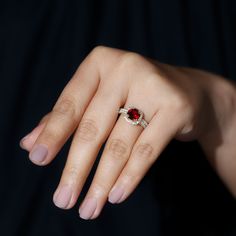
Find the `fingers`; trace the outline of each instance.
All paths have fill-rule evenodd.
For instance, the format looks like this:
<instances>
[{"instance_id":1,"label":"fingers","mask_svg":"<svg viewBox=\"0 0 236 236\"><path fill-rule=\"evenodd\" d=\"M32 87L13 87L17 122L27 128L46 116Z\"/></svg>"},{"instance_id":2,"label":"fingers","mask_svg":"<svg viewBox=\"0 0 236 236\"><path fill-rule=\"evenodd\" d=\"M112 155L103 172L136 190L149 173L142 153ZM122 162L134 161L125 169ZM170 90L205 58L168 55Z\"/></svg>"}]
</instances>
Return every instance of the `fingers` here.
<instances>
[{"instance_id":1,"label":"fingers","mask_svg":"<svg viewBox=\"0 0 236 236\"><path fill-rule=\"evenodd\" d=\"M170 113L159 111L161 112L157 112L149 124L141 134L137 140L133 148L129 159L109 194L109 201L112 203L119 203L125 200L134 190L138 184L142 179L152 165L153 164L170 141L175 135L178 130L179 126L170 116Z\"/></svg>"},{"instance_id":2,"label":"fingers","mask_svg":"<svg viewBox=\"0 0 236 236\"><path fill-rule=\"evenodd\" d=\"M122 114L118 120L109 137L107 141L101 158L91 185L87 194L79 210L80 216L84 219L88 219L94 216L98 216L102 208L106 201L109 192L116 180L129 158L134 143L137 138L142 131L142 127L136 127L127 123ZM94 203L93 210L88 202L96 202L96 206Z\"/></svg>"},{"instance_id":3,"label":"fingers","mask_svg":"<svg viewBox=\"0 0 236 236\"><path fill-rule=\"evenodd\" d=\"M100 160L94 177L90 187L83 202L80 207L79 211L80 215L83 219L93 219L97 217L100 213L103 207L107 200L108 195L112 187L115 183L127 162L129 158L134 144L139 136L144 129L140 126L134 126L128 123L124 118L122 113L112 130L107 141ZM149 110L148 111L144 101L140 103L140 108L145 114L149 114L145 118L146 121L152 120L151 119L154 114L154 111ZM127 108L131 104L135 104L128 98L124 107Z\"/></svg>"},{"instance_id":4,"label":"fingers","mask_svg":"<svg viewBox=\"0 0 236 236\"><path fill-rule=\"evenodd\" d=\"M108 75L111 77L103 83L101 82L97 92L90 103L81 120L78 128L75 133L70 149L67 161L58 187L53 198L55 204L59 207L66 209L71 208L75 203L95 160L102 145L108 136L111 130L114 126L118 115L118 109L124 104L127 99L127 95L129 87L127 77L124 77L124 73L118 73L121 72L117 69ZM104 194L103 190L98 188L98 184L94 183L93 193L99 198L102 192L102 195L103 200L99 202L94 201L94 199L90 199L89 204L93 206L97 204L102 204L109 191ZM110 143L110 148L116 148L115 153L120 151L116 149L123 148L116 145L122 145L120 141L122 137L117 136L117 139ZM86 217L92 209L89 206L90 210L82 210L86 212L80 214ZM115 177L107 176L109 178L114 179L110 184L112 185L119 174L113 176ZM117 174L122 170L122 165L117 169ZM111 89L115 87L116 89L115 93L111 93ZM132 127L133 130L142 129L141 127ZM133 136L130 142L136 140ZM105 160L102 165L106 165ZM135 77L137 78L141 76L140 75ZM106 170L105 173L109 173Z\"/></svg>"},{"instance_id":5,"label":"fingers","mask_svg":"<svg viewBox=\"0 0 236 236\"><path fill-rule=\"evenodd\" d=\"M109 49L102 47L97 47L90 53L79 67L76 73L63 90L58 100L52 110L49 118L45 125L39 134L34 144L30 143L28 147L32 146L30 149L29 157L32 162L39 165L46 165L53 159L64 144L77 127L84 112L96 91L102 78L106 77L110 72L121 56L124 52L122 50L114 49Z\"/></svg>"},{"instance_id":6,"label":"fingers","mask_svg":"<svg viewBox=\"0 0 236 236\"><path fill-rule=\"evenodd\" d=\"M122 93L126 90L118 89L115 94L108 99L106 95L111 93L106 89L110 89L110 86L104 87L97 91L91 102L86 110L74 135L64 170L58 187L53 197L54 202L56 206L66 209L71 208L75 203L82 188L91 169L99 151L103 143L104 143L116 121L118 115L117 110L127 97Z\"/></svg>"},{"instance_id":7,"label":"fingers","mask_svg":"<svg viewBox=\"0 0 236 236\"><path fill-rule=\"evenodd\" d=\"M95 67L85 71L83 68L86 64L86 59L85 61L78 70L74 77L71 79L62 92L60 96L52 110L50 116L43 129L37 138L29 154L29 157L32 162L39 165L44 165L49 163L55 156L62 146L67 140L74 131L78 124L86 107L96 91L99 83L99 78L98 73Z\"/></svg>"},{"instance_id":8,"label":"fingers","mask_svg":"<svg viewBox=\"0 0 236 236\"><path fill-rule=\"evenodd\" d=\"M148 126L144 130L139 126L132 126L120 117L112 131L107 142L94 177L92 183L84 200L79 209L80 216L85 219L95 219L100 213L107 199L112 203L119 203L126 199L135 188L144 176L148 170L169 142L175 135L178 129L179 125L173 122L168 113L163 112L159 112L154 115L149 113L154 118L148 117L144 119L151 120Z\"/></svg>"},{"instance_id":9,"label":"fingers","mask_svg":"<svg viewBox=\"0 0 236 236\"><path fill-rule=\"evenodd\" d=\"M168 112L160 111L155 115L157 104L153 99L155 89L150 90L150 86L157 85L154 81L154 76L150 76L148 82L142 86L139 82L153 73L152 67L137 74L142 65L140 58L127 56L121 62L116 58L121 58L122 52L118 50L99 51L104 55L92 60L90 55L86 58L60 95L47 120L38 125L31 133L30 138L22 140L21 145L30 150L29 157L33 163L40 165L48 164L53 159L69 137L75 131L66 164L61 177L60 182L54 194L53 199L55 205L61 208L68 209L74 206L93 165L102 144L108 139L91 186L79 210L81 217L85 219L94 219L99 215L108 197L110 202L115 203L121 202L129 196L168 143L176 135L178 124L171 119ZM130 97L135 97L135 101L141 101L140 109L150 116L144 118L150 122L145 130L140 126L132 126L121 116L116 123L118 110L126 101L127 107L134 104L127 102L128 92ZM152 109L152 111L142 110L142 107ZM150 101L155 104L150 108ZM101 58L105 58L107 62L101 61ZM115 88L115 93L110 92ZM133 83L131 89L131 80Z\"/></svg>"}]
</instances>

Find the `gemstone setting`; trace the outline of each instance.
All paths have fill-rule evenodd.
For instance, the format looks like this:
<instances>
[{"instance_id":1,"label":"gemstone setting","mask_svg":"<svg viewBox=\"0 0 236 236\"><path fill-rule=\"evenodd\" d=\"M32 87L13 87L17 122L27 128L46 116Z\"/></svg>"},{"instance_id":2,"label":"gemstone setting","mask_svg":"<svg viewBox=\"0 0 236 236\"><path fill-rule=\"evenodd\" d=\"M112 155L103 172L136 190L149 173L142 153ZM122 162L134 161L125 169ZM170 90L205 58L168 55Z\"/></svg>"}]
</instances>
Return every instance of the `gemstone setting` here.
<instances>
[{"instance_id":1,"label":"gemstone setting","mask_svg":"<svg viewBox=\"0 0 236 236\"><path fill-rule=\"evenodd\" d=\"M138 120L140 116L139 111L138 113L138 109L134 108L130 108L132 109L129 109L127 113L130 119L133 120Z\"/></svg>"},{"instance_id":2,"label":"gemstone setting","mask_svg":"<svg viewBox=\"0 0 236 236\"><path fill-rule=\"evenodd\" d=\"M134 107L129 107L127 110L127 112L124 117L127 121L133 125L138 125L142 120L143 116L143 112L142 112L136 108Z\"/></svg>"}]
</instances>

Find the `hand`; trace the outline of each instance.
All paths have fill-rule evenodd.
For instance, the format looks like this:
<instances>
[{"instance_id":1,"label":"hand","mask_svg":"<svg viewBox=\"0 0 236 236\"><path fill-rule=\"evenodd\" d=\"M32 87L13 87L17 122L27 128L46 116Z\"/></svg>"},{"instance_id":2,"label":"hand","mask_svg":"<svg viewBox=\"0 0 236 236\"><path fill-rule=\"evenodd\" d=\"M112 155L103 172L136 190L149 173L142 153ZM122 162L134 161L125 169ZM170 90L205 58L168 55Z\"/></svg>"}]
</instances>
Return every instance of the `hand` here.
<instances>
[{"instance_id":1,"label":"hand","mask_svg":"<svg viewBox=\"0 0 236 236\"><path fill-rule=\"evenodd\" d=\"M220 117L221 124L215 114L218 110L214 107L212 96L214 97L212 85L223 83L228 90L233 94L236 90L221 77L205 72L192 69L176 67L154 61L138 54L100 46L94 49L81 64L73 77L65 87L52 110L31 133L21 140L21 147L29 151L29 158L33 163L43 166L51 162L71 135L74 134L66 163L58 187L53 196L54 204L61 208L68 209L74 206L100 149L103 143L107 140L104 150L91 185L79 210L81 217L85 219L94 219L99 215L107 199L112 203L119 203L125 200L134 190L163 150L173 138L183 141L198 140L204 140L208 133L216 127L215 123L225 127L232 119ZM119 108L133 106L144 112L144 118L149 124L145 129L139 125L133 126L124 119L123 114L117 120ZM226 105L224 109L228 116L232 117Z\"/></svg>"}]
</instances>

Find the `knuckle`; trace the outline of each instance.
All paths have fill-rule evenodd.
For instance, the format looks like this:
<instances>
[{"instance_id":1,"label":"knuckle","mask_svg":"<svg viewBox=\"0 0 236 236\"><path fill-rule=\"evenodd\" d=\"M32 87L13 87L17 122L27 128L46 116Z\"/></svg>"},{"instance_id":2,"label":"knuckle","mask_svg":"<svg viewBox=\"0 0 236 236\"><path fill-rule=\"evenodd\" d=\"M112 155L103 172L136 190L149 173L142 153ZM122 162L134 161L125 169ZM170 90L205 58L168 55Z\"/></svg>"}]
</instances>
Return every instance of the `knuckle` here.
<instances>
[{"instance_id":1,"label":"knuckle","mask_svg":"<svg viewBox=\"0 0 236 236\"><path fill-rule=\"evenodd\" d=\"M122 177L122 182L126 185L132 185L137 182L137 180L141 178L140 174L138 170L134 168L130 168L126 170L125 169Z\"/></svg>"},{"instance_id":2,"label":"knuckle","mask_svg":"<svg viewBox=\"0 0 236 236\"><path fill-rule=\"evenodd\" d=\"M76 103L72 97L66 97L64 98L63 98L57 103L53 109L54 114L59 114L57 115L63 116L70 117L70 119L74 117L75 117L76 113Z\"/></svg>"},{"instance_id":3,"label":"knuckle","mask_svg":"<svg viewBox=\"0 0 236 236\"><path fill-rule=\"evenodd\" d=\"M78 138L83 141L88 142L94 141L96 138L98 133L98 129L95 121L91 119L88 119L81 121L78 128Z\"/></svg>"},{"instance_id":4,"label":"knuckle","mask_svg":"<svg viewBox=\"0 0 236 236\"><path fill-rule=\"evenodd\" d=\"M66 175L68 179L68 181L73 182L71 183L75 183L79 177L79 172L77 168L73 166L74 167L68 167L70 168L66 169Z\"/></svg>"},{"instance_id":5,"label":"knuckle","mask_svg":"<svg viewBox=\"0 0 236 236\"><path fill-rule=\"evenodd\" d=\"M60 132L58 130L48 126L42 131L42 134L40 136L40 140L43 140L44 143L51 144L55 144L55 141L59 139L57 138L60 137Z\"/></svg>"},{"instance_id":6,"label":"knuckle","mask_svg":"<svg viewBox=\"0 0 236 236\"><path fill-rule=\"evenodd\" d=\"M95 195L99 194L100 196L101 192L104 196L105 195L109 192L109 187L106 183L106 181L99 180L95 180L97 181L93 183L93 192Z\"/></svg>"},{"instance_id":7,"label":"knuckle","mask_svg":"<svg viewBox=\"0 0 236 236\"><path fill-rule=\"evenodd\" d=\"M123 159L127 157L128 151L128 147L126 143L120 139L114 139L112 140L111 140L107 147L108 151L111 153L111 156L117 159Z\"/></svg>"},{"instance_id":8,"label":"knuckle","mask_svg":"<svg viewBox=\"0 0 236 236\"><path fill-rule=\"evenodd\" d=\"M139 144L136 149L135 154L137 157L142 159L146 161L153 158L153 148L150 144L146 143L141 143L143 144Z\"/></svg>"},{"instance_id":9,"label":"knuckle","mask_svg":"<svg viewBox=\"0 0 236 236\"><path fill-rule=\"evenodd\" d=\"M98 57L108 50L108 47L101 45L100 45L96 46L96 47L92 49L91 54L92 57Z\"/></svg>"},{"instance_id":10,"label":"knuckle","mask_svg":"<svg viewBox=\"0 0 236 236\"><path fill-rule=\"evenodd\" d=\"M143 61L143 57L137 53L131 52L127 52L123 54L120 60L120 63L119 68L122 70L132 67L131 68L135 67L133 66L137 66Z\"/></svg>"}]
</instances>

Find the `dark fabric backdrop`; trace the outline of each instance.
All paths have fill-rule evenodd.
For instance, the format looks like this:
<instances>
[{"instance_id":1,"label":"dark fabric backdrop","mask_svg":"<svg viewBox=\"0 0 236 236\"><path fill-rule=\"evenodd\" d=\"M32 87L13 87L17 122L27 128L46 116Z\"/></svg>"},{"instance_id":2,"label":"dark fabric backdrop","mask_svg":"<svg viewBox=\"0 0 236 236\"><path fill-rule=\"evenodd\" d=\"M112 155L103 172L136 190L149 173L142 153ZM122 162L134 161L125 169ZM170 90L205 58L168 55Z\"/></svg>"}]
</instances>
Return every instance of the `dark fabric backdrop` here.
<instances>
[{"instance_id":1,"label":"dark fabric backdrop","mask_svg":"<svg viewBox=\"0 0 236 236\"><path fill-rule=\"evenodd\" d=\"M114 205L107 203L99 218L93 221L86 221L79 218L78 207L89 185L91 174L76 207L71 210L60 210L53 205L52 196L57 185L64 165L71 140L66 144L53 162L48 167L37 167L28 160L27 153L19 148L18 141L34 127L44 114L50 111L60 93L75 71L77 67L94 46L103 45L134 51L167 63L195 67L221 74L230 79L236 79L236 0L200 0L196 1L186 0L80 0L43 0L39 1L27 0L0 0L0 78L1 82L0 151L0 236L40 236L55 235L59 236L90 235L116 235L164 235L236 236L236 203L209 165L197 142L183 143L173 140L129 199L122 204Z\"/></svg>"}]
</instances>

